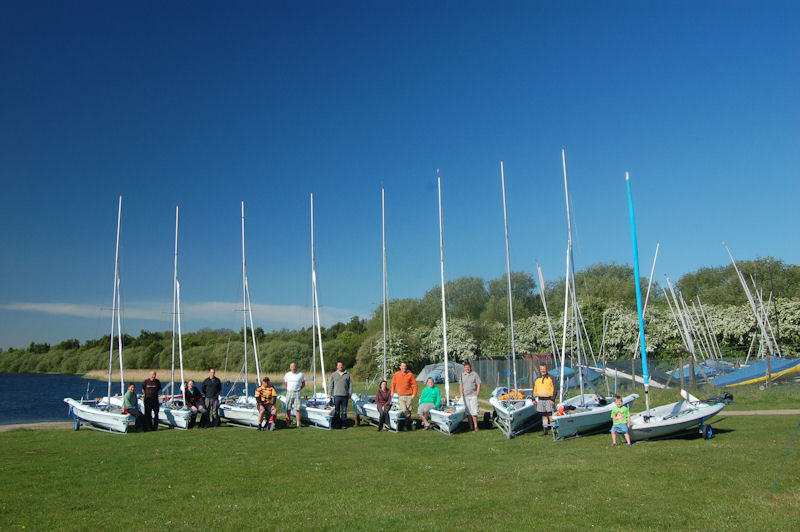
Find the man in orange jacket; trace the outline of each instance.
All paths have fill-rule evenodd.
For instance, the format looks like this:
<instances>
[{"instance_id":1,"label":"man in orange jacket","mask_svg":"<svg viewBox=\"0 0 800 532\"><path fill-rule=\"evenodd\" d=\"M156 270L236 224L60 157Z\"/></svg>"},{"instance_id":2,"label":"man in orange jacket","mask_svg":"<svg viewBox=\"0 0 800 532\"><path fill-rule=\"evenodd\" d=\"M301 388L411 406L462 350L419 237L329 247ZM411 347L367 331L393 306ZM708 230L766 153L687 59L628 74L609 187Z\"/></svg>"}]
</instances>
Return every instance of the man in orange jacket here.
<instances>
[{"instance_id":1,"label":"man in orange jacket","mask_svg":"<svg viewBox=\"0 0 800 532\"><path fill-rule=\"evenodd\" d=\"M418 389L417 383L413 374L407 370L407 364L403 362L399 365L400 370L393 375L391 382L391 394L398 393L398 407L405 417L407 428L411 426L411 405L417 393Z\"/></svg>"}]
</instances>

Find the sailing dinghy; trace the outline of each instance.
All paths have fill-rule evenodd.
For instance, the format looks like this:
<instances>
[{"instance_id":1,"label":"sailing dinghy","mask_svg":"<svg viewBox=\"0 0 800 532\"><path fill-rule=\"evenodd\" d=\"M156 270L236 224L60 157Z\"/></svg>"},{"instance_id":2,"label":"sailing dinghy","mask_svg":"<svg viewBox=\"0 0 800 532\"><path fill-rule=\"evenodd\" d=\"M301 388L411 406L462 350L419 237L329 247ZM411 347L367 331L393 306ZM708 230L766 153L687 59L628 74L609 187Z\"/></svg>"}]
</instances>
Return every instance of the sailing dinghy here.
<instances>
[{"instance_id":1,"label":"sailing dinghy","mask_svg":"<svg viewBox=\"0 0 800 532\"><path fill-rule=\"evenodd\" d=\"M704 438L709 439L713 437L713 429L707 422L725 407L725 402L709 403L701 400L682 389L681 394L686 400L653 408L646 412L639 413L631 416L630 436L632 441L637 441L679 436L697 430Z\"/></svg>"},{"instance_id":2,"label":"sailing dinghy","mask_svg":"<svg viewBox=\"0 0 800 532\"><path fill-rule=\"evenodd\" d=\"M382 253L383 275L382 279L383 293L382 303L383 315L383 353L382 370L383 380L387 379L387 327L388 317L386 255L385 230L385 192L382 186L381 192L382 198ZM359 394L354 392L351 396L353 410L356 415L357 424L363 421L373 425L378 426L380 419L380 413L375 400L375 395ZM398 432L404 417L397 406L397 394L392 397L392 405L389 411L387 426L390 430Z\"/></svg>"},{"instance_id":3,"label":"sailing dinghy","mask_svg":"<svg viewBox=\"0 0 800 532\"><path fill-rule=\"evenodd\" d=\"M508 439L541 426L541 417L535 407L532 397L533 389L518 389L517 384L516 357L512 289L512 279L511 275L506 197L503 161L500 162L505 235L509 318L512 367L511 372L513 376L514 387L497 387L490 395L489 402L493 409L493 422Z\"/></svg>"},{"instance_id":4,"label":"sailing dinghy","mask_svg":"<svg viewBox=\"0 0 800 532\"><path fill-rule=\"evenodd\" d=\"M242 262L243 288L243 335L244 359L242 372L244 376L244 394L236 397L232 396L220 404L220 418L235 425L252 428L258 428L259 409L254 397L249 395L248 384L248 317L250 332L255 331L253 322L248 280L246 271L245 248L245 218L244 203L242 200L241 205ZM253 353L255 364L257 385L261 383L260 368L255 335L251 334Z\"/></svg>"},{"instance_id":5,"label":"sailing dinghy","mask_svg":"<svg viewBox=\"0 0 800 532\"><path fill-rule=\"evenodd\" d=\"M450 435L459 429L466 415L466 410L463 397L453 401L450 398L450 391L448 354L446 308L444 272L442 208L441 195L441 179L438 175L438 168L437 171L439 218L441 289L443 344L445 372L445 401L443 405L437 405L429 411L431 424L440 432Z\"/></svg>"},{"instance_id":6,"label":"sailing dinghy","mask_svg":"<svg viewBox=\"0 0 800 532\"><path fill-rule=\"evenodd\" d=\"M634 276L636 292L640 339L646 411L630 416L630 435L632 441L669 437L681 435L696 427L707 440L713 437L713 428L706 422L722 410L726 404L721 402L712 404L702 401L681 389L681 394L686 400L665 405L651 409L649 399L649 370L647 364L647 358L642 299L639 272L638 247L632 196L628 171L625 176L628 199L634 259Z\"/></svg>"},{"instance_id":7,"label":"sailing dinghy","mask_svg":"<svg viewBox=\"0 0 800 532\"><path fill-rule=\"evenodd\" d=\"M167 401L161 405L159 412L159 424L182 429L187 429L191 418L191 410L185 406L184 388L185 384L183 369L180 306L180 287L177 276L178 244L178 220L179 208L176 204L174 260L172 340L172 354L169 392ZM176 339L178 346L178 353L181 384L179 388L180 394L176 396L174 388L175 366L175 349Z\"/></svg>"},{"instance_id":8,"label":"sailing dinghy","mask_svg":"<svg viewBox=\"0 0 800 532\"><path fill-rule=\"evenodd\" d=\"M325 429L331 429L334 412L331 403L327 388L327 381L325 376L320 317L317 290L317 282L315 262L314 239L314 212L313 193L310 197L311 223L311 256L312 290L312 362L314 374L314 391L312 396L303 398L300 402L300 412L301 420L315 427ZM323 393L318 393L316 388L317 348L318 346L319 360L323 389ZM283 394L278 397L286 414L286 399Z\"/></svg>"},{"instance_id":9,"label":"sailing dinghy","mask_svg":"<svg viewBox=\"0 0 800 532\"><path fill-rule=\"evenodd\" d=\"M125 392L125 388L123 364L123 350L121 328L121 308L119 288L119 246L121 215L122 196L120 196L118 206L118 216L116 238L112 311L108 368L108 384L106 397L96 400L64 398L64 402L69 405L70 414L74 421L74 429L78 431L81 426L102 431L118 433L126 433L133 425L133 418L126 413L122 406L122 398ZM120 374L120 395L116 397L111 397L112 375L114 360L115 326Z\"/></svg>"}]
</instances>

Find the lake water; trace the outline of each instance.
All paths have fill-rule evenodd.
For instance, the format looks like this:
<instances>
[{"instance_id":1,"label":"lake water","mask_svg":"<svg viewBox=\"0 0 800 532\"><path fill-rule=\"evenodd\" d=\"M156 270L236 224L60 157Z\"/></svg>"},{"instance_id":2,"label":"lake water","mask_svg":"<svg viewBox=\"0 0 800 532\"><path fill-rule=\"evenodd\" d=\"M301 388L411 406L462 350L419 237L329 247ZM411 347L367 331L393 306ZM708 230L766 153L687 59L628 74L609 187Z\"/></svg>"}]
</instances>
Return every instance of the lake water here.
<instances>
[{"instance_id":1,"label":"lake water","mask_svg":"<svg viewBox=\"0 0 800 532\"><path fill-rule=\"evenodd\" d=\"M87 379L79 375L47 374L28 374L0 373L0 425L56 421L70 421L68 406L62 401L66 397L78 399L82 397L94 398L107 395L107 381ZM112 394L119 394L120 387L119 383L112 383ZM255 390L255 385L251 382L248 387L251 396ZM141 383L136 383L136 393L141 392ZM223 386L223 393L227 392L228 386ZM276 386L276 390L281 393L280 387ZM165 380L161 384L168 384Z\"/></svg>"},{"instance_id":2,"label":"lake water","mask_svg":"<svg viewBox=\"0 0 800 532\"><path fill-rule=\"evenodd\" d=\"M41 374L22 374L0 373L0 398L2 402L0 409L0 425L22 423L70 420L68 406L62 401L66 397L79 398L86 393L88 383L91 397L106 395L107 387L106 382L86 379L79 375ZM119 387L117 383L115 392L119 392Z\"/></svg>"}]
</instances>

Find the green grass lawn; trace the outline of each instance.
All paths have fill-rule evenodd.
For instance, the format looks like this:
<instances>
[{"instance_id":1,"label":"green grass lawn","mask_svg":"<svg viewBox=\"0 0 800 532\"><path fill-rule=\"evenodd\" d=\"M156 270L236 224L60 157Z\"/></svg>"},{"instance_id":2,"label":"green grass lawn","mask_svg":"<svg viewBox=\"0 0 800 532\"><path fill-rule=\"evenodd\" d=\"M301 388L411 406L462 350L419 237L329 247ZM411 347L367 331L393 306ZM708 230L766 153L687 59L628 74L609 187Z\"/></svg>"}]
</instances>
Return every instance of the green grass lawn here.
<instances>
[{"instance_id":1,"label":"green grass lawn","mask_svg":"<svg viewBox=\"0 0 800 532\"><path fill-rule=\"evenodd\" d=\"M716 436L712 441L691 437L610 449L607 433L560 442L530 434L507 441L497 429L448 436L433 432L379 433L366 426L331 432L310 428L264 432L235 428L115 435L91 431L19 430L0 434L0 473L7 483L0 500L0 529L188 529L221 530L264 529L463 529L467 528L640 529L794 529L800 520L800 440L790 454L774 497L769 491L798 420L796 416L723 416L715 421Z\"/></svg>"}]
</instances>

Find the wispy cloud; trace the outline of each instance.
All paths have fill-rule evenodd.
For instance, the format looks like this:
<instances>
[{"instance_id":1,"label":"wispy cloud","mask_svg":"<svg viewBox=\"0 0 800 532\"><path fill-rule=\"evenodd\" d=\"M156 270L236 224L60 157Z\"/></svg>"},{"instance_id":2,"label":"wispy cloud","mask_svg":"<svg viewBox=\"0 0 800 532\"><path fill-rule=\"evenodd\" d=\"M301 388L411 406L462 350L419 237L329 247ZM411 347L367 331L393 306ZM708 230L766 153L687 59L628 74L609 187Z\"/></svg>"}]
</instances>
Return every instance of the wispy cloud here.
<instances>
[{"instance_id":1,"label":"wispy cloud","mask_svg":"<svg viewBox=\"0 0 800 532\"><path fill-rule=\"evenodd\" d=\"M110 309L87 304L55 302L15 302L1 305L3 310L23 312L36 312L54 315L87 318L97 318L104 315L110 315ZM311 323L312 313L310 307L291 305L275 305L253 304L253 318L257 327L259 323L267 323L283 327L305 327ZM222 325L230 324L232 315L241 314L241 305L229 302L200 302L184 304L182 308L183 321L192 322L218 323ZM164 321L169 312L172 303L154 302L125 305L123 312L123 318L157 321ZM320 308L320 318L324 327L340 321L346 321L355 315L366 316L366 312L334 307Z\"/></svg>"},{"instance_id":2,"label":"wispy cloud","mask_svg":"<svg viewBox=\"0 0 800 532\"><path fill-rule=\"evenodd\" d=\"M0 306L4 310L31 312L37 312L55 315L88 318L96 318L105 314L110 315L110 309L87 304L35 302L15 302ZM124 316L128 318L151 320L162 320L160 311L153 312L153 309L147 308L138 308L134 307L125 309Z\"/></svg>"}]
</instances>

